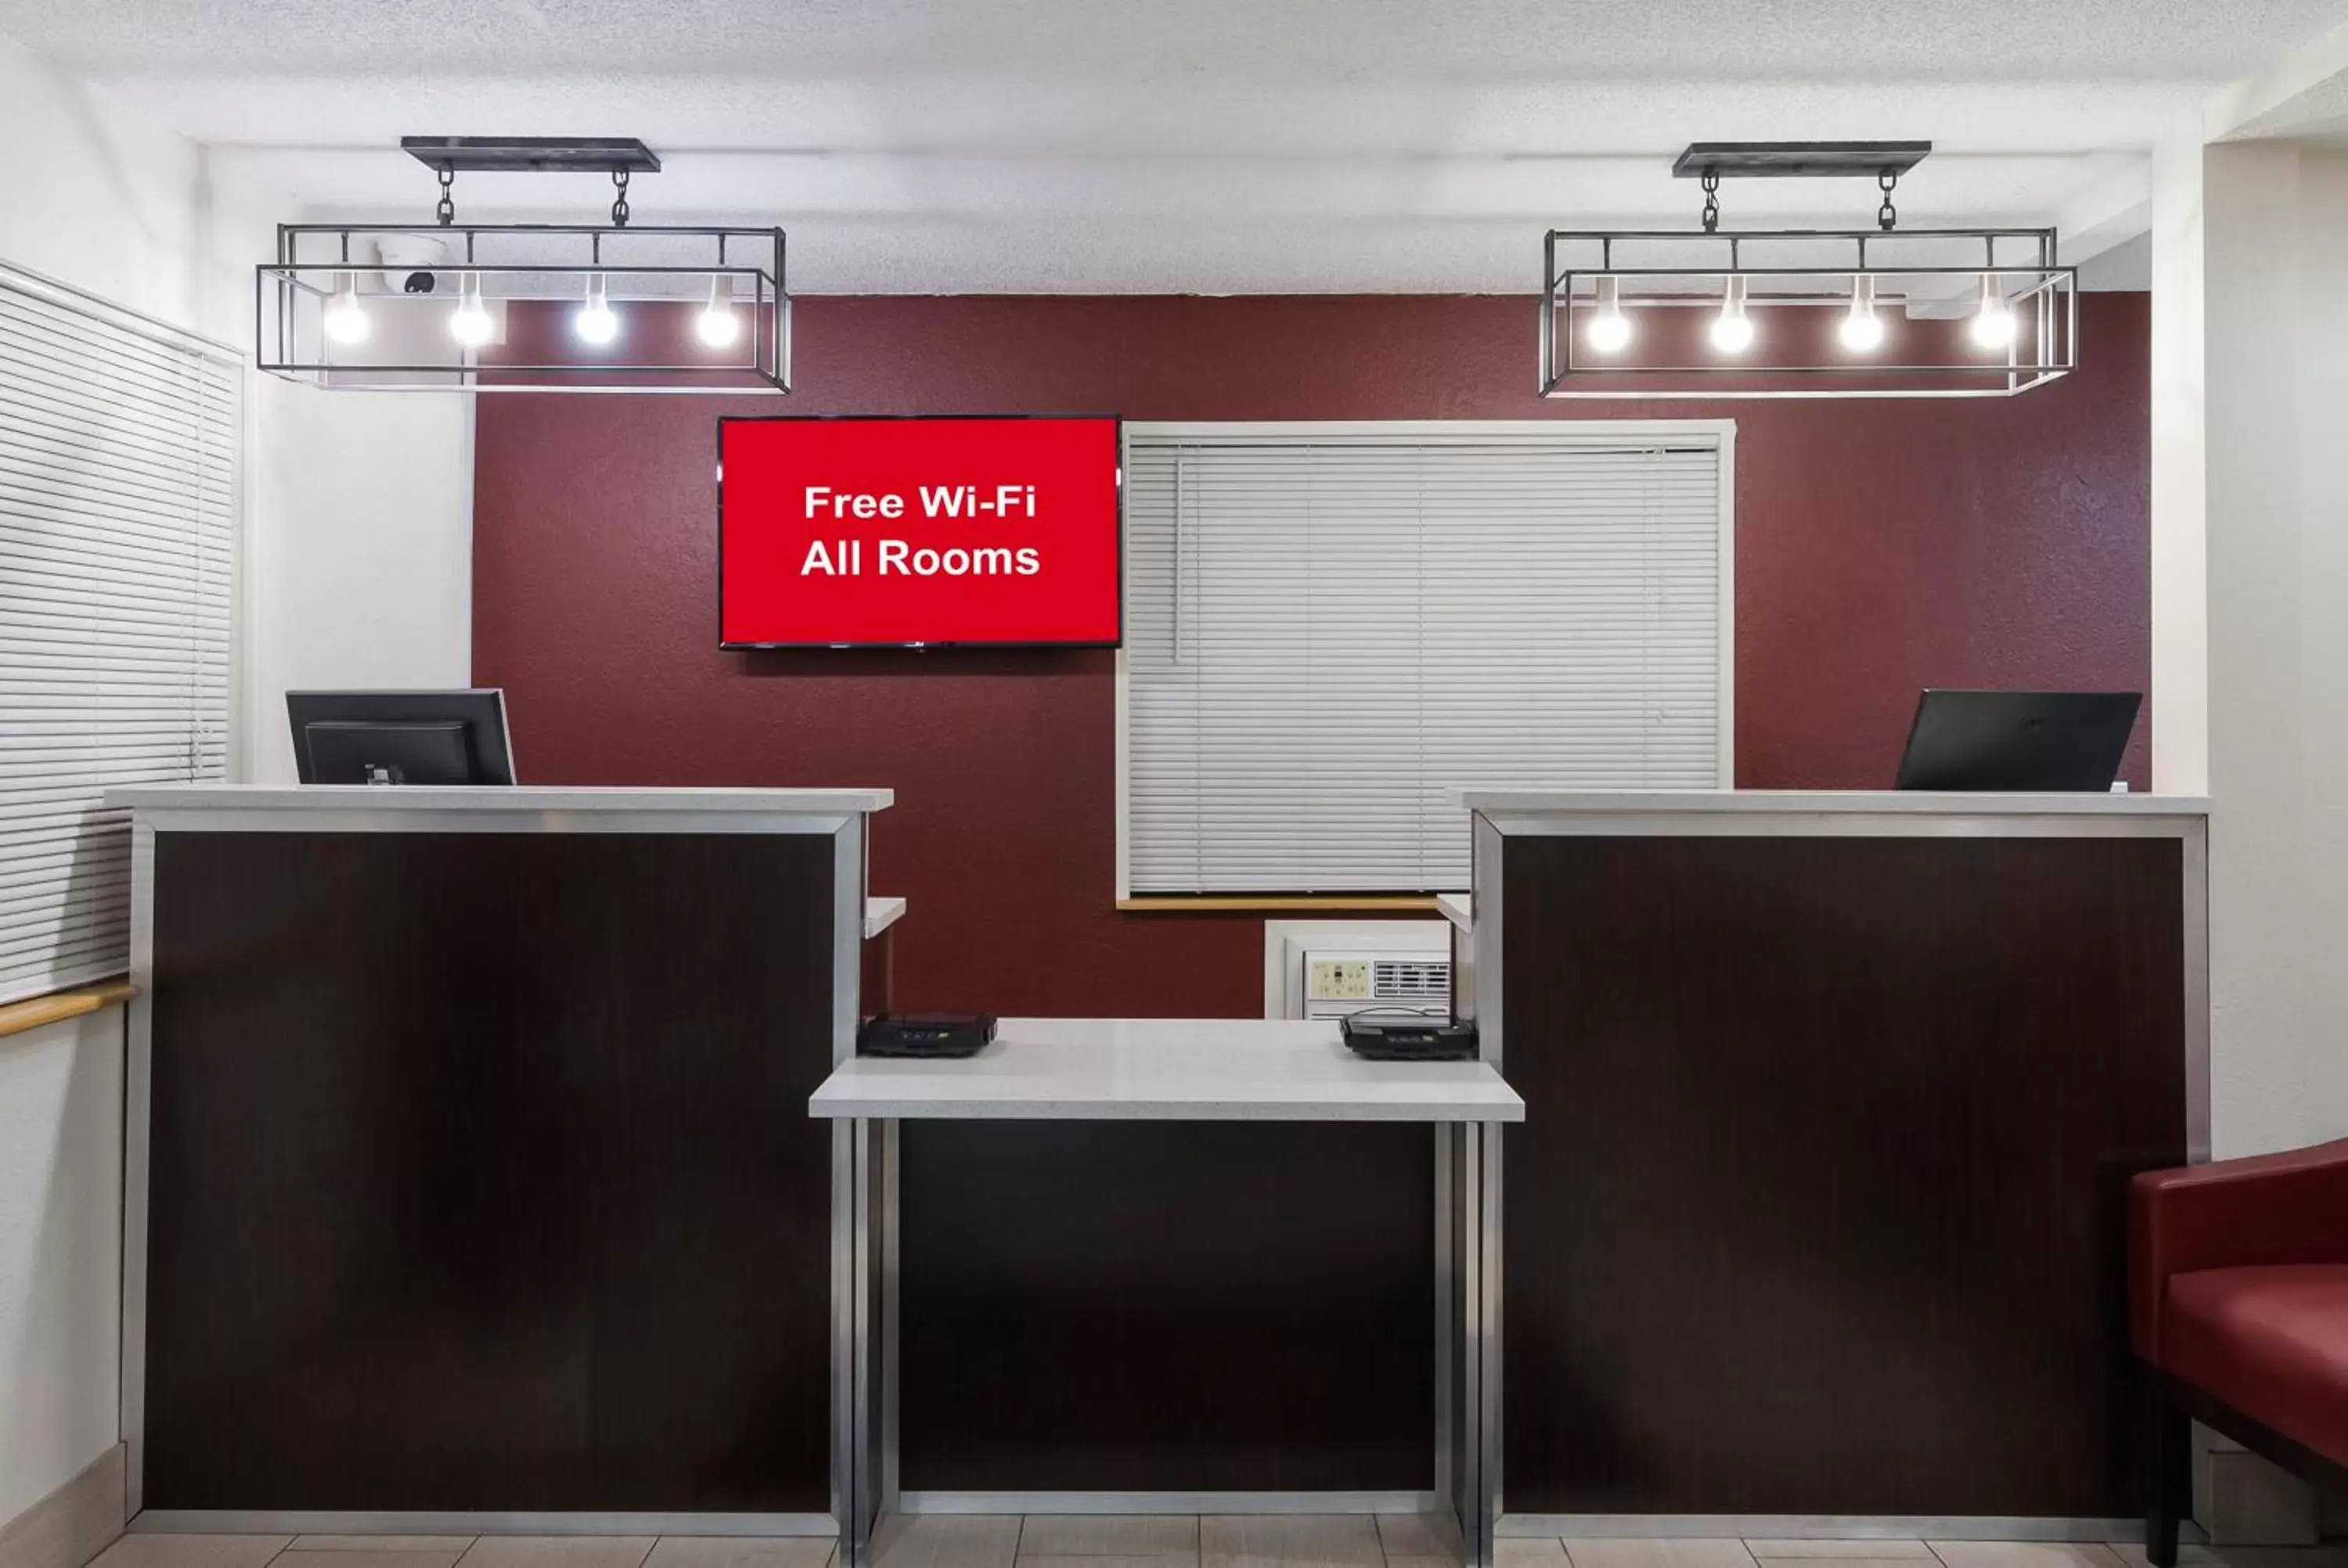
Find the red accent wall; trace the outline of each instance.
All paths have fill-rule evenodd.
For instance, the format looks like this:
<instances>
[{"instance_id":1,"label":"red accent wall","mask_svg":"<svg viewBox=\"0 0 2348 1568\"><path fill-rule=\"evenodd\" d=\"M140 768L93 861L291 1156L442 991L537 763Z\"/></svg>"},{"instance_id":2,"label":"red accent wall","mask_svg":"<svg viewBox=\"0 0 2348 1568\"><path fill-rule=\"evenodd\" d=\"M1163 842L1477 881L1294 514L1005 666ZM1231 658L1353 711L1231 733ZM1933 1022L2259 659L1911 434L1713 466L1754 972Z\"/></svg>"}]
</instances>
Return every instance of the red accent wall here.
<instances>
[{"instance_id":1,"label":"red accent wall","mask_svg":"<svg viewBox=\"0 0 2348 1568\"><path fill-rule=\"evenodd\" d=\"M877 821L871 886L911 899L895 958L899 1006L982 1007L1014 1015L1257 1015L1262 997L1260 919L1114 911L1113 656L1104 653L726 653L716 649L713 420L719 412L1116 412L1131 420L1730 417L1736 419L1736 773L1743 787L1882 787L1890 783L1920 686L2149 687L2148 296L2103 293L2082 298L2082 370L2063 383L2013 400L1572 405L1534 396L1535 302L1490 297L829 298L798 304L793 396L787 400L500 395L478 399L474 554L474 678L509 691L518 766L529 783L893 786L899 804ZM2133 787L2148 783L2143 724L2126 765Z\"/></svg>"}]
</instances>

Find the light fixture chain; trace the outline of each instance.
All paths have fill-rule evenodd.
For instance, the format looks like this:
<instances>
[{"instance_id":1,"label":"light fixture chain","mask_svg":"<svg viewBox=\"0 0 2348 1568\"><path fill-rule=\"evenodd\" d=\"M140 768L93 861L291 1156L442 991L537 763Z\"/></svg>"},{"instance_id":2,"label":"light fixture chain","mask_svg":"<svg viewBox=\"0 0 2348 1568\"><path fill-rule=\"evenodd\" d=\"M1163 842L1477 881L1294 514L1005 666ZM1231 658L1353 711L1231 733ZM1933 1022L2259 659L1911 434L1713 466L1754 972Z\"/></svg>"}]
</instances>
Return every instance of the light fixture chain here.
<instances>
[{"instance_id":1,"label":"light fixture chain","mask_svg":"<svg viewBox=\"0 0 2348 1568\"><path fill-rule=\"evenodd\" d=\"M452 193L454 176L454 169L444 167L438 170L440 195L436 210L438 224L444 228L453 225L455 211Z\"/></svg>"},{"instance_id":2,"label":"light fixture chain","mask_svg":"<svg viewBox=\"0 0 2348 1568\"><path fill-rule=\"evenodd\" d=\"M1879 174L1879 184L1882 193L1882 199L1877 216L1879 230L1889 232L1894 230L1899 217L1893 200L1893 193L1899 179L1898 170L1887 169Z\"/></svg>"},{"instance_id":3,"label":"light fixture chain","mask_svg":"<svg viewBox=\"0 0 2348 1568\"><path fill-rule=\"evenodd\" d=\"M1701 185L1705 197L1702 215L1702 226L1704 232L1709 233L1716 231L1719 220L1719 205L1717 200L1720 178L1716 170L1706 169L1701 177Z\"/></svg>"},{"instance_id":4,"label":"light fixture chain","mask_svg":"<svg viewBox=\"0 0 2348 1568\"><path fill-rule=\"evenodd\" d=\"M616 228L624 228L629 220L630 210L627 196L630 175L626 169L613 170L613 178L615 188L615 196L612 210L613 225Z\"/></svg>"}]
</instances>

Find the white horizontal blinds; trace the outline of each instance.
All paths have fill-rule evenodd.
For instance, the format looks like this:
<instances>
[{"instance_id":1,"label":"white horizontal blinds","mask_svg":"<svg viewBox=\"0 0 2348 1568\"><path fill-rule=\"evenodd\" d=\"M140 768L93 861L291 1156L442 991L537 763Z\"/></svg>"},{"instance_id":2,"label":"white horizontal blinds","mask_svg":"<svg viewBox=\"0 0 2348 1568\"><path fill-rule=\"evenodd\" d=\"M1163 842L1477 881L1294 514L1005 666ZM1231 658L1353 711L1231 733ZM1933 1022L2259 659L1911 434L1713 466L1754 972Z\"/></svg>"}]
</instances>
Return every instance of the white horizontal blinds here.
<instances>
[{"instance_id":1,"label":"white horizontal blinds","mask_svg":"<svg viewBox=\"0 0 2348 1568\"><path fill-rule=\"evenodd\" d=\"M1407 890L1464 887L1469 880L1468 825L1447 794L1463 785L1613 788L1713 787L1722 782L1721 456L1714 436L1639 445L1568 433L1482 439L1440 436L1282 439L1268 433L1224 438L1131 432L1128 473L1128 873L1134 893Z\"/></svg>"},{"instance_id":2,"label":"white horizontal blinds","mask_svg":"<svg viewBox=\"0 0 2348 1568\"><path fill-rule=\"evenodd\" d=\"M0 271L0 1003L123 972L128 967L130 853L127 815L101 808L103 791L119 784L221 778L225 766L241 368L213 352L25 286Z\"/></svg>"}]
</instances>

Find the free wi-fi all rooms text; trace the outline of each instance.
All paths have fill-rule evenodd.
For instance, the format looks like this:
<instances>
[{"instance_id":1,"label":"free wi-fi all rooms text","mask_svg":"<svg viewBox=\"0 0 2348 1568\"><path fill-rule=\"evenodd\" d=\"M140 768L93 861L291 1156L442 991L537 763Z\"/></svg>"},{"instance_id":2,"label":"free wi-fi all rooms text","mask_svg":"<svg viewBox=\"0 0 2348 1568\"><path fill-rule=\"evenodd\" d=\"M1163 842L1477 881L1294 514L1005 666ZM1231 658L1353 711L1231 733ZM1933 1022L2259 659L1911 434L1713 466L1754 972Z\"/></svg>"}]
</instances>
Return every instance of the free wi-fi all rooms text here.
<instances>
[{"instance_id":1,"label":"free wi-fi all rooms text","mask_svg":"<svg viewBox=\"0 0 2348 1568\"><path fill-rule=\"evenodd\" d=\"M926 519L979 522L1031 522L1036 518L1035 485L1000 485L984 491L973 485L917 486L912 507L902 492L850 492L822 486L805 486L803 517L811 523L887 520L915 515ZM936 548L899 538L872 539L875 576L1035 576L1042 570L1042 557L1036 546L989 543ZM867 559L862 538L810 540L799 575L859 576L865 574Z\"/></svg>"}]
</instances>

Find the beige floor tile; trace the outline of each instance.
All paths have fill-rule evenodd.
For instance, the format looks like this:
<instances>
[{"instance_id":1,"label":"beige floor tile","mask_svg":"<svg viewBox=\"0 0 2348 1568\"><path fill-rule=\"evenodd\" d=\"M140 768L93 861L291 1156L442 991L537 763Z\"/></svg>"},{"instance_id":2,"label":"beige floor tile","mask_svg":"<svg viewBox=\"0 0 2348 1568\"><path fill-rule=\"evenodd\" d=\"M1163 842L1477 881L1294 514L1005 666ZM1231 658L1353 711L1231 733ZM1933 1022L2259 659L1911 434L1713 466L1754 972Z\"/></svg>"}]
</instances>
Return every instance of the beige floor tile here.
<instances>
[{"instance_id":1,"label":"beige floor tile","mask_svg":"<svg viewBox=\"0 0 2348 1568\"><path fill-rule=\"evenodd\" d=\"M2109 1547L2096 1543L2022 1542L1932 1542L1928 1544L1949 1568L2123 1568L2116 1554Z\"/></svg>"},{"instance_id":2,"label":"beige floor tile","mask_svg":"<svg viewBox=\"0 0 2348 1568\"><path fill-rule=\"evenodd\" d=\"M1573 1568L1755 1568L1755 1561L1741 1541L1731 1538L1673 1539L1664 1538L1576 1538L1563 1542Z\"/></svg>"},{"instance_id":3,"label":"beige floor tile","mask_svg":"<svg viewBox=\"0 0 2348 1568\"><path fill-rule=\"evenodd\" d=\"M1566 1549L1561 1541L1552 1537L1500 1537L1494 1542L1495 1568L1570 1568Z\"/></svg>"},{"instance_id":4,"label":"beige floor tile","mask_svg":"<svg viewBox=\"0 0 2348 1568\"><path fill-rule=\"evenodd\" d=\"M2180 1544L2178 1560L2178 1568L2214 1568L2219 1561L2210 1547L2192 1544ZM2112 1542L2108 1547L2131 1568L2151 1568L2142 1542Z\"/></svg>"},{"instance_id":5,"label":"beige floor tile","mask_svg":"<svg viewBox=\"0 0 2348 1568\"><path fill-rule=\"evenodd\" d=\"M460 1560L464 1568L641 1568L655 1542L653 1537L557 1536L480 1536ZM335 1568L330 1563L321 1568Z\"/></svg>"},{"instance_id":6,"label":"beige floor tile","mask_svg":"<svg viewBox=\"0 0 2348 1568\"><path fill-rule=\"evenodd\" d=\"M644 1568L828 1568L837 1548L835 1537L717 1537L666 1536L660 1539L645 1562Z\"/></svg>"},{"instance_id":7,"label":"beige floor tile","mask_svg":"<svg viewBox=\"0 0 2348 1568\"><path fill-rule=\"evenodd\" d=\"M2180 1544L2178 1568L2348 1568L2348 1549L2334 1545L2307 1547L2249 1546L2219 1546ZM2114 1542L2109 1547L2129 1568L2151 1568L2141 1542Z\"/></svg>"},{"instance_id":8,"label":"beige floor tile","mask_svg":"<svg viewBox=\"0 0 2348 1568\"><path fill-rule=\"evenodd\" d=\"M1932 1550L1921 1540L1895 1538L1791 1539L1747 1539L1743 1542L1756 1559L1786 1558L1807 1559L1829 1558L1871 1560L1911 1559L1934 1561Z\"/></svg>"},{"instance_id":9,"label":"beige floor tile","mask_svg":"<svg viewBox=\"0 0 2348 1568\"><path fill-rule=\"evenodd\" d=\"M1020 1558L1179 1557L1195 1560L1199 1551L1199 1522L1193 1515L1030 1515L1026 1516L1017 1549Z\"/></svg>"},{"instance_id":10,"label":"beige floor tile","mask_svg":"<svg viewBox=\"0 0 2348 1568\"><path fill-rule=\"evenodd\" d=\"M1374 1516L1359 1515L1209 1515L1200 1520L1201 1568L1384 1568L1385 1559Z\"/></svg>"},{"instance_id":11,"label":"beige floor tile","mask_svg":"<svg viewBox=\"0 0 2348 1568\"><path fill-rule=\"evenodd\" d=\"M875 1568L1013 1568L1017 1557L1022 1522L1018 1515L892 1515L884 1517L875 1533L874 1556Z\"/></svg>"},{"instance_id":12,"label":"beige floor tile","mask_svg":"<svg viewBox=\"0 0 2348 1568\"><path fill-rule=\"evenodd\" d=\"M379 1550L344 1548L323 1552L290 1548L273 1561L272 1568L454 1568L465 1549L453 1547L436 1550L408 1549Z\"/></svg>"},{"instance_id":13,"label":"beige floor tile","mask_svg":"<svg viewBox=\"0 0 2348 1568\"><path fill-rule=\"evenodd\" d=\"M1463 1559L1463 1546L1456 1521L1447 1513L1406 1513L1382 1514L1375 1517L1381 1542L1390 1567L1404 1560L1427 1560L1457 1565Z\"/></svg>"},{"instance_id":14,"label":"beige floor tile","mask_svg":"<svg viewBox=\"0 0 2348 1568\"><path fill-rule=\"evenodd\" d=\"M477 1538L470 1535L305 1534L295 1537L287 1550L294 1552L404 1552L434 1553L452 1550L461 1555Z\"/></svg>"},{"instance_id":15,"label":"beige floor tile","mask_svg":"<svg viewBox=\"0 0 2348 1568\"><path fill-rule=\"evenodd\" d=\"M247 1535L135 1533L122 1536L95 1559L90 1568L261 1568L278 1555L291 1541L284 1535Z\"/></svg>"}]
</instances>

